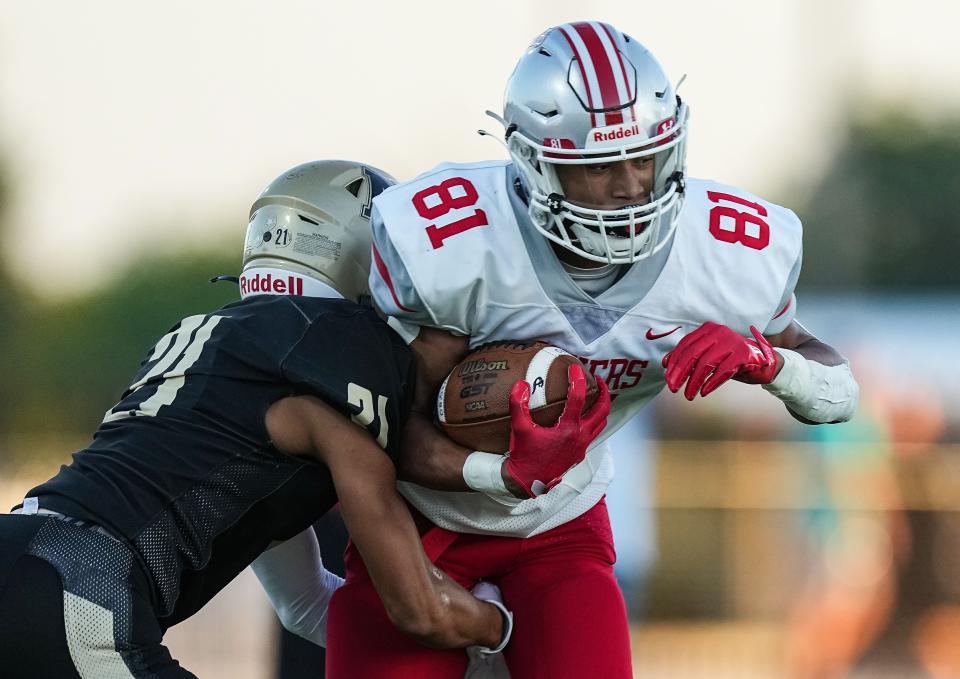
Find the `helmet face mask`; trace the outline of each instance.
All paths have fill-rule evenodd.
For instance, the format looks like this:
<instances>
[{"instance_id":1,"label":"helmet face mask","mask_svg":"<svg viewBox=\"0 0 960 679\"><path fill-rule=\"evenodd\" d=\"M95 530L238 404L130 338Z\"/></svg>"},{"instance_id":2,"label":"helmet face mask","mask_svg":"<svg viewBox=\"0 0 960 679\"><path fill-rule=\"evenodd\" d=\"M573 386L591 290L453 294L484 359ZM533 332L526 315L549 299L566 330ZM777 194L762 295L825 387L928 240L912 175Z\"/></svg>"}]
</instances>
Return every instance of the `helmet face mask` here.
<instances>
[{"instance_id":1,"label":"helmet face mask","mask_svg":"<svg viewBox=\"0 0 960 679\"><path fill-rule=\"evenodd\" d=\"M288 170L271 182L251 207L244 250L243 269L246 273L258 268L280 271L317 280L333 288L345 298L356 301L367 294L371 241L369 218L373 198L395 182L391 176L373 167L350 161L329 160L307 163ZM241 292L245 294L241 276Z\"/></svg>"},{"instance_id":2,"label":"helmet face mask","mask_svg":"<svg viewBox=\"0 0 960 679\"><path fill-rule=\"evenodd\" d=\"M507 87L504 116L508 124L507 146L527 191L529 213L535 227L548 239L588 260L609 263L631 263L654 254L670 240L682 202L688 108L678 99L658 62L642 45L604 23L582 22L555 27L540 35L519 61ZM622 162L647 157L654 159L653 179L646 203L589 205L567 198L556 166Z\"/></svg>"}]
</instances>

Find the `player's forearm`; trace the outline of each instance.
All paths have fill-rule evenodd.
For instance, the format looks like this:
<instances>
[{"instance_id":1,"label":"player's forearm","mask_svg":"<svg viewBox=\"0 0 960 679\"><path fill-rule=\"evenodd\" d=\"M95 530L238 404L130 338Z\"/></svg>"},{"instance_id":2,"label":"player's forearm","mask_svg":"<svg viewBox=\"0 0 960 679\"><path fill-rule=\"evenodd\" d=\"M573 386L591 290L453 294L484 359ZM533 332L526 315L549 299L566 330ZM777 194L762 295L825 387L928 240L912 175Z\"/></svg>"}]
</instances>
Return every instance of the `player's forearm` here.
<instances>
[{"instance_id":1,"label":"player's forearm","mask_svg":"<svg viewBox=\"0 0 960 679\"><path fill-rule=\"evenodd\" d=\"M522 499L528 497L522 486L508 474L503 462L506 458L501 455L471 451L454 443L434 426L426 417L414 415L409 419L405 432L405 445L399 469L399 478L426 487L444 491L470 491L477 490L496 495L511 496ZM486 476L486 482L479 482L478 477ZM474 483L473 487L467 481L468 476ZM471 469L465 469L470 458ZM484 460L478 461L477 456L483 456Z\"/></svg>"},{"instance_id":2,"label":"player's forearm","mask_svg":"<svg viewBox=\"0 0 960 679\"><path fill-rule=\"evenodd\" d=\"M398 471L401 479L434 489L448 491L470 491L463 478L463 465L470 451L454 443L434 426L432 420L422 413L413 412L410 417L405 428L403 451Z\"/></svg>"},{"instance_id":3,"label":"player's forearm","mask_svg":"<svg viewBox=\"0 0 960 679\"><path fill-rule=\"evenodd\" d=\"M500 644L504 631L504 619L499 609L474 597L426 559L424 554L424 575L417 571L403 573L397 570L385 572L375 566L371 568L370 559L364 557L374 585L383 602L391 622L402 632L411 636L424 645L435 648L464 648L468 646L480 646L494 648ZM399 589L395 586L400 578L404 581Z\"/></svg>"},{"instance_id":4,"label":"player's forearm","mask_svg":"<svg viewBox=\"0 0 960 679\"><path fill-rule=\"evenodd\" d=\"M352 539L363 557L372 581L391 621L398 629L428 646L440 648L463 647L474 645L494 647L499 643L503 628L500 612L495 606L479 601L431 563L423 552L421 542L405 504L392 488L367 486L358 490L350 480L341 481L336 470L334 474L341 500L341 509Z\"/></svg>"},{"instance_id":5,"label":"player's forearm","mask_svg":"<svg viewBox=\"0 0 960 679\"><path fill-rule=\"evenodd\" d=\"M433 617L428 626L427 631L416 636L421 643L438 648L464 648L468 646L483 646L489 648L495 648L500 644L505 630L505 620L499 609L489 603L480 600L461 587L442 571L425 559L434 580L433 584L441 605L433 610Z\"/></svg>"},{"instance_id":6,"label":"player's forearm","mask_svg":"<svg viewBox=\"0 0 960 679\"><path fill-rule=\"evenodd\" d=\"M418 532L407 507L396 491L396 474L392 463L367 432L355 425L324 403L312 398L290 398L273 405L267 414L267 428L279 449L296 454L309 454L324 462L330 470L339 496L341 512L352 539L363 558L372 581L393 623L401 630L428 644L447 647L475 645L496 646L499 642L500 624L498 608L490 604L484 604L434 569L424 553Z\"/></svg>"}]
</instances>

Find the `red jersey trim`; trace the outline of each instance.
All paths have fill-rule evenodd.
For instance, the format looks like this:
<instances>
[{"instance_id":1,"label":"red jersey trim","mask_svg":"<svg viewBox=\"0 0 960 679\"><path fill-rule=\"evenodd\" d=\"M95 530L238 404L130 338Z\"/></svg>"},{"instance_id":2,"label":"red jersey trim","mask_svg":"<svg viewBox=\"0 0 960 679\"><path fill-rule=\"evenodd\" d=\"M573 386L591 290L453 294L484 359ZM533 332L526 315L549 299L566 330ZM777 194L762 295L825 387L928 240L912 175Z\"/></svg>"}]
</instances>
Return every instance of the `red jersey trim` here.
<instances>
[{"instance_id":1,"label":"red jersey trim","mask_svg":"<svg viewBox=\"0 0 960 679\"><path fill-rule=\"evenodd\" d=\"M785 314L791 306L793 300L792 295L787 304L770 320L775 320L779 318Z\"/></svg>"},{"instance_id":2,"label":"red jersey trim","mask_svg":"<svg viewBox=\"0 0 960 679\"><path fill-rule=\"evenodd\" d=\"M389 289L395 303L398 308L404 311L413 312L413 310L406 307L401 303L397 295L394 284L385 263L382 258L375 245L371 243L372 253L377 270Z\"/></svg>"}]
</instances>

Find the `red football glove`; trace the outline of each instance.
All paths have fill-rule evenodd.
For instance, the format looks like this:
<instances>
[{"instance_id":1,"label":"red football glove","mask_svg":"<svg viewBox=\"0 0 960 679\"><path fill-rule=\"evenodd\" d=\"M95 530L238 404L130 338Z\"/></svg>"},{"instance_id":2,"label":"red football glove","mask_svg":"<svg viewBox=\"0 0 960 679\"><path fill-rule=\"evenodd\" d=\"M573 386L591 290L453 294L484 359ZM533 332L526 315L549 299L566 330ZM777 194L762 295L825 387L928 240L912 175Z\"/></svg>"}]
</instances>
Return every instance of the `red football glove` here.
<instances>
[{"instance_id":1,"label":"red football glove","mask_svg":"<svg viewBox=\"0 0 960 679\"><path fill-rule=\"evenodd\" d=\"M530 384L520 379L513 386L510 397L511 427L510 450L507 454L506 469L511 478L531 497L540 495L556 485L566 471L583 460L589 445L605 427L611 404L609 392L603 380L597 380L599 393L596 401L586 413L582 412L586 397L586 379L581 365L570 365L568 372L569 385L566 404L557 424L551 427L539 426L532 420L529 409Z\"/></svg>"},{"instance_id":2,"label":"red football glove","mask_svg":"<svg viewBox=\"0 0 960 679\"><path fill-rule=\"evenodd\" d=\"M708 322L681 339L676 348L664 356L662 363L666 369L665 378L668 388L673 392L677 392L686 380L684 395L691 402L698 392L705 397L731 378L753 384L768 384L775 378L777 366L777 358L772 346L756 327L750 326L755 341L745 338L726 326L712 322Z\"/></svg>"}]
</instances>

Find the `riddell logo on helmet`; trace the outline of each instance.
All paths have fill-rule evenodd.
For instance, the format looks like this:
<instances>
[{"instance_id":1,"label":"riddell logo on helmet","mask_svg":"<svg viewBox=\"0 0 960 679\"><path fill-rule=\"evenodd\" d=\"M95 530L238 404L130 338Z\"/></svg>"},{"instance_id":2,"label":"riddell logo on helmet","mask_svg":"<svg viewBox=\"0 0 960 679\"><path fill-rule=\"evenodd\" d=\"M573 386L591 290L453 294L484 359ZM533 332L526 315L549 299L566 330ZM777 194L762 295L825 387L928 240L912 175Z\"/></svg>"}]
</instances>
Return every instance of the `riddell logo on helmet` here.
<instances>
[{"instance_id":1,"label":"riddell logo on helmet","mask_svg":"<svg viewBox=\"0 0 960 679\"><path fill-rule=\"evenodd\" d=\"M300 276L290 275L283 278L267 273L263 274L258 273L251 277L244 274L240 276L240 290L243 295L254 293L265 293L303 295L303 280Z\"/></svg>"},{"instance_id":2,"label":"riddell logo on helmet","mask_svg":"<svg viewBox=\"0 0 960 679\"><path fill-rule=\"evenodd\" d=\"M617 140L637 136L643 134L640 128L639 124L635 123L629 127L623 126L619 126L615 128L604 128L592 131L591 139L594 143Z\"/></svg>"}]
</instances>

